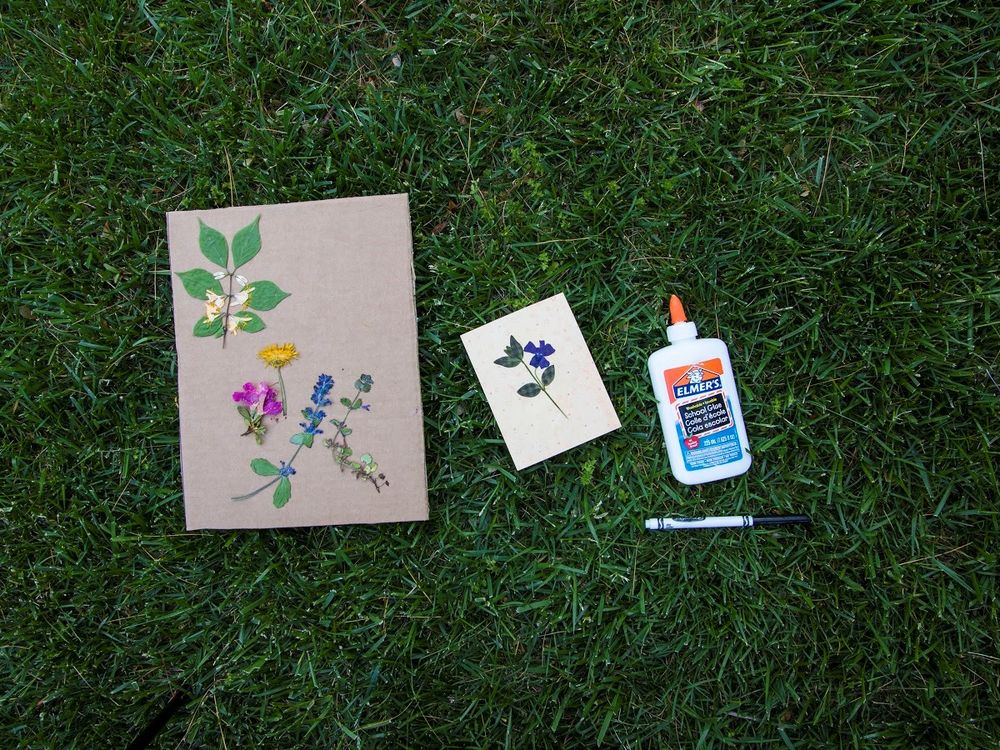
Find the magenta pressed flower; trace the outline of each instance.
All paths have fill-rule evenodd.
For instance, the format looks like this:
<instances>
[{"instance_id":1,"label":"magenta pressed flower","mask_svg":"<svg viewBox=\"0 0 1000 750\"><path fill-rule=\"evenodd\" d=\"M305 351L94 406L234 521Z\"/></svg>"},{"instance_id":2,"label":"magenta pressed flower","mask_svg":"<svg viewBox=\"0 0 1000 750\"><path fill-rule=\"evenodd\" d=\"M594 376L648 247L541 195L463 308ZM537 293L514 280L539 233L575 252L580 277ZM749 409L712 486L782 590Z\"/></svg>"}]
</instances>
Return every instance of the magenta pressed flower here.
<instances>
[{"instance_id":1,"label":"magenta pressed flower","mask_svg":"<svg viewBox=\"0 0 1000 750\"><path fill-rule=\"evenodd\" d=\"M268 389L263 400L262 409L263 414L270 416L276 416L282 412L282 402L277 398L277 394L273 388L268 387Z\"/></svg>"},{"instance_id":2,"label":"magenta pressed flower","mask_svg":"<svg viewBox=\"0 0 1000 750\"><path fill-rule=\"evenodd\" d=\"M243 385L243 390L234 392L232 396L234 402L241 403L249 407L254 405L257 400L257 389L253 383L248 382Z\"/></svg>"},{"instance_id":3,"label":"magenta pressed flower","mask_svg":"<svg viewBox=\"0 0 1000 750\"><path fill-rule=\"evenodd\" d=\"M270 384L263 382L256 384L247 381L241 391L234 392L232 396L234 402L242 404L252 411L259 411L265 415L272 416L281 412L282 405L277 396L277 392Z\"/></svg>"},{"instance_id":4,"label":"magenta pressed flower","mask_svg":"<svg viewBox=\"0 0 1000 750\"><path fill-rule=\"evenodd\" d=\"M244 420L247 428L243 435L253 434L258 444L260 444L267 429L263 422L265 416L276 419L282 412L282 402L278 399L277 392L269 383L263 382L256 383L248 382L243 385L242 390L232 393L232 399L237 405L237 411Z\"/></svg>"}]
</instances>

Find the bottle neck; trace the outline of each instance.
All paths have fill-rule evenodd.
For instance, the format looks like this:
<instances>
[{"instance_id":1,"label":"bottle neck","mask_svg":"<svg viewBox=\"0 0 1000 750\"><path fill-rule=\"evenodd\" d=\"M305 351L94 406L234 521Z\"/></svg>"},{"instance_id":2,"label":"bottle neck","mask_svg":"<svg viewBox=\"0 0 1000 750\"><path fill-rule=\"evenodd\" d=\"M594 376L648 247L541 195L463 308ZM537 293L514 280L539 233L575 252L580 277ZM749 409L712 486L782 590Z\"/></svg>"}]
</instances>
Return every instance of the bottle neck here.
<instances>
[{"instance_id":1,"label":"bottle neck","mask_svg":"<svg viewBox=\"0 0 1000 750\"><path fill-rule=\"evenodd\" d=\"M696 324L689 321L674 324L667 327L667 333L668 341L672 344L683 341L696 339L698 335Z\"/></svg>"}]
</instances>

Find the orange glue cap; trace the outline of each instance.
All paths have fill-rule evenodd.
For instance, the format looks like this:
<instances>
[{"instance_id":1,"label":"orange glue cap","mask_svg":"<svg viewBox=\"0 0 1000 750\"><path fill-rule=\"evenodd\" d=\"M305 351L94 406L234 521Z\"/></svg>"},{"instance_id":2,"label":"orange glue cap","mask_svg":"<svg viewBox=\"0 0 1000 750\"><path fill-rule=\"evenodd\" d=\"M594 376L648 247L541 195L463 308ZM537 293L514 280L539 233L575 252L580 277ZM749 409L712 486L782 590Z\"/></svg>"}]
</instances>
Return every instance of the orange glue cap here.
<instances>
[{"instance_id":1,"label":"orange glue cap","mask_svg":"<svg viewBox=\"0 0 1000 750\"><path fill-rule=\"evenodd\" d=\"M687 321L683 305L681 301L677 295L672 294L669 301L669 305L670 319L672 324L682 323Z\"/></svg>"}]
</instances>

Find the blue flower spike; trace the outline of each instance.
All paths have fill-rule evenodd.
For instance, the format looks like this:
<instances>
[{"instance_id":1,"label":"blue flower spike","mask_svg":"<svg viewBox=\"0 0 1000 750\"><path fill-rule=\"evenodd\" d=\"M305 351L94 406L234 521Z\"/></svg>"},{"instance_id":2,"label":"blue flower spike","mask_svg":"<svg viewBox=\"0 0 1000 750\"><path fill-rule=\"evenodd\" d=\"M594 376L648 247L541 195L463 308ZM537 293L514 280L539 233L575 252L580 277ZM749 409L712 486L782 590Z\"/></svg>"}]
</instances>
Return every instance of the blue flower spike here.
<instances>
[{"instance_id":1,"label":"blue flower spike","mask_svg":"<svg viewBox=\"0 0 1000 750\"><path fill-rule=\"evenodd\" d=\"M332 403L327 397L334 384L333 378L326 374L321 374L318 379L311 397L311 401L318 407L328 406Z\"/></svg>"}]
</instances>

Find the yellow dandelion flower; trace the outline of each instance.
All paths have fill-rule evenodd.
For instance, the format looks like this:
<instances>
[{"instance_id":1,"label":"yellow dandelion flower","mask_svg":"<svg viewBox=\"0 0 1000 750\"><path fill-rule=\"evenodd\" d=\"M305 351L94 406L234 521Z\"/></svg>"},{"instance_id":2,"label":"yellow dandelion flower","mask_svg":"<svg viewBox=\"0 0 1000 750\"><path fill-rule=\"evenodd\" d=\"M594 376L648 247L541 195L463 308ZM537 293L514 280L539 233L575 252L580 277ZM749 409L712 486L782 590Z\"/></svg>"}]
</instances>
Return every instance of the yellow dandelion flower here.
<instances>
[{"instance_id":1,"label":"yellow dandelion flower","mask_svg":"<svg viewBox=\"0 0 1000 750\"><path fill-rule=\"evenodd\" d=\"M265 347L258 353L258 357L268 366L274 368L279 369L287 365L293 360L298 358L299 354L294 344L290 343L283 344L272 344Z\"/></svg>"},{"instance_id":2,"label":"yellow dandelion flower","mask_svg":"<svg viewBox=\"0 0 1000 750\"><path fill-rule=\"evenodd\" d=\"M281 369L300 356L294 344L290 343L268 345L258 352L258 357L268 366L277 369L282 405L282 414L287 416L287 401L285 391L285 386L281 372Z\"/></svg>"}]
</instances>

